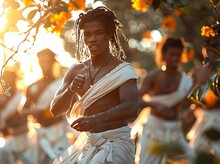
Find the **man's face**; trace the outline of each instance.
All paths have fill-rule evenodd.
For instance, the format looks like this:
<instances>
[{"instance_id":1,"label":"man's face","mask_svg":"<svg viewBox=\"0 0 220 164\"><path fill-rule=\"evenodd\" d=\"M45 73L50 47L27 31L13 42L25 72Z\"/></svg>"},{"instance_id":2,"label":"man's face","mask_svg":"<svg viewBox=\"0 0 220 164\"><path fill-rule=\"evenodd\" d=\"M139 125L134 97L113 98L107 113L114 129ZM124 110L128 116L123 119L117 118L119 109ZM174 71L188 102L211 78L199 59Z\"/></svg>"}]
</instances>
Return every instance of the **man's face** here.
<instances>
[{"instance_id":1,"label":"man's face","mask_svg":"<svg viewBox=\"0 0 220 164\"><path fill-rule=\"evenodd\" d=\"M180 64L182 52L182 48L178 47L169 47L165 53L164 56L164 60L166 64L166 66L170 68L177 69L178 65Z\"/></svg>"},{"instance_id":2,"label":"man's face","mask_svg":"<svg viewBox=\"0 0 220 164\"><path fill-rule=\"evenodd\" d=\"M89 22L85 23L83 28L84 34L84 41L87 46L88 47L91 54L91 57L95 57L99 55L101 55L105 53L109 50L109 35L107 35L106 31L102 23L98 21L92 21L94 22Z\"/></svg>"},{"instance_id":3,"label":"man's face","mask_svg":"<svg viewBox=\"0 0 220 164\"><path fill-rule=\"evenodd\" d=\"M39 64L41 68L44 75L50 75L51 74L54 61L55 60L50 59L52 58L47 55L42 55L39 59Z\"/></svg>"}]
</instances>

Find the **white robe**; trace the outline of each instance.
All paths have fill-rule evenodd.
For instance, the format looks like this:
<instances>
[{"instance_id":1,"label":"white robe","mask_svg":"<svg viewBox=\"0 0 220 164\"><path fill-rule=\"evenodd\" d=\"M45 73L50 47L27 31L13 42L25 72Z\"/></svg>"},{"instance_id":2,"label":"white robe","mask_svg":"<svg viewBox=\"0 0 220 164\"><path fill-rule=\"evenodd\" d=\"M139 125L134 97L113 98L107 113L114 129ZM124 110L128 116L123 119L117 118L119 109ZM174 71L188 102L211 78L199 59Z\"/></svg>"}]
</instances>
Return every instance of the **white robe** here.
<instances>
[{"instance_id":1,"label":"white robe","mask_svg":"<svg viewBox=\"0 0 220 164\"><path fill-rule=\"evenodd\" d=\"M100 133L80 133L80 135L73 145L65 152L58 158L54 162L54 164L63 163L67 164L68 163L104 163L106 162L115 163L122 161L129 164L134 162L134 149L135 149L133 141L130 136L130 128L126 126L112 130L110 130ZM69 122L71 125L72 120L79 117L84 115L84 113L89 106L100 98L117 88L125 82L130 79L137 79L138 77L133 68L129 63L124 62L116 67L102 78L89 89L83 96L80 100L75 103L70 113Z\"/></svg>"}]
</instances>

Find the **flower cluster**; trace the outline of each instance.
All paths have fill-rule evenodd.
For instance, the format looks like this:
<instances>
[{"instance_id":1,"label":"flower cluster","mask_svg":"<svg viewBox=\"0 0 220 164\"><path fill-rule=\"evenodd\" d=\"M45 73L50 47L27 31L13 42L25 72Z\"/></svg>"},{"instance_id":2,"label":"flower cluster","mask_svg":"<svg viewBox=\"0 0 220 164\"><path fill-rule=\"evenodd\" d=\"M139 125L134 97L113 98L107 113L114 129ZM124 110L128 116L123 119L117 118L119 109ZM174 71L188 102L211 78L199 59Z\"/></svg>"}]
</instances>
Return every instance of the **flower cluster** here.
<instances>
[{"instance_id":1,"label":"flower cluster","mask_svg":"<svg viewBox=\"0 0 220 164\"><path fill-rule=\"evenodd\" d=\"M20 0L19 3L15 0L4 0L3 7L7 10L4 10L7 17L7 19L8 25L12 26L16 26L17 22L20 20L24 20L31 23L30 27L31 29L36 28L37 28L41 25L42 25L50 32L54 32L58 34L62 31L63 27L67 20L71 18L72 16L71 12L74 10L82 10L86 8L85 4L85 0L71 0L67 1L63 0L50 0L42 1L38 2L37 0ZM29 12L26 17L22 16L25 15L24 12L25 10L26 14L28 10ZM34 17L38 17L38 19L33 22Z\"/></svg>"},{"instance_id":2,"label":"flower cluster","mask_svg":"<svg viewBox=\"0 0 220 164\"><path fill-rule=\"evenodd\" d=\"M216 35L214 31L211 27L207 26L202 26L201 31L201 35L204 36L209 37L210 36L214 37Z\"/></svg>"},{"instance_id":3,"label":"flower cluster","mask_svg":"<svg viewBox=\"0 0 220 164\"><path fill-rule=\"evenodd\" d=\"M63 27L67 20L71 18L72 16L73 15L69 12L59 12L61 13L56 13L52 15L49 19L49 20L51 24L50 26L46 28L49 32L54 32L58 34L59 36L61 31L62 31Z\"/></svg>"},{"instance_id":4,"label":"flower cluster","mask_svg":"<svg viewBox=\"0 0 220 164\"><path fill-rule=\"evenodd\" d=\"M148 5L152 4L152 1L154 0L131 0L132 2L132 7L136 10L143 12L147 12L147 6L145 5L150 4Z\"/></svg>"}]
</instances>

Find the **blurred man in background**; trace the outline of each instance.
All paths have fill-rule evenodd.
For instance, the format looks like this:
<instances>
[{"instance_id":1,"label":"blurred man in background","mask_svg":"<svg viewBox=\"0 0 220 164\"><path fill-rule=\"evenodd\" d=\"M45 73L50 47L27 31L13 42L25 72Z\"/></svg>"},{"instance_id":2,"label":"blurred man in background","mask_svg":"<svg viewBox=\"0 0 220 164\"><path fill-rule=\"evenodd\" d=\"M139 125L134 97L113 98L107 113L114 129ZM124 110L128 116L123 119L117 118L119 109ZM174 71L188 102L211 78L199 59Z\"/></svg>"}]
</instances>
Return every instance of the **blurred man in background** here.
<instances>
[{"instance_id":1,"label":"blurred man in background","mask_svg":"<svg viewBox=\"0 0 220 164\"><path fill-rule=\"evenodd\" d=\"M45 49L37 53L37 55L39 60L39 64L42 70L43 78L34 83L27 88L26 95L26 101L21 112L26 115L31 115L33 120L33 125L36 130L37 137L36 146L36 155L35 155L37 163L42 164L49 164L69 146L69 141L67 137L67 122L63 116L55 117L51 114L50 109L50 104L52 99L61 83L61 79L55 77L53 67L56 61L55 57L55 53L54 53L49 49Z\"/></svg>"},{"instance_id":2,"label":"blurred man in background","mask_svg":"<svg viewBox=\"0 0 220 164\"><path fill-rule=\"evenodd\" d=\"M159 64L164 66L163 69L158 69L148 73L144 79L139 90L141 98L140 107L143 108L151 106L150 113L147 118L147 121L143 128L143 132L140 141L141 146L140 157L140 164L156 164L160 163L165 164L169 160L174 160L180 161L182 160L191 161L194 156L194 152L190 149L186 140L185 139L181 126L181 122L179 118L179 111L187 96L192 86L192 79L187 76L179 71L179 65L181 61L182 54L184 45L183 46L183 41L179 38L169 36L164 38L158 46L156 60ZM172 145L174 149L172 152Z\"/></svg>"}]
</instances>

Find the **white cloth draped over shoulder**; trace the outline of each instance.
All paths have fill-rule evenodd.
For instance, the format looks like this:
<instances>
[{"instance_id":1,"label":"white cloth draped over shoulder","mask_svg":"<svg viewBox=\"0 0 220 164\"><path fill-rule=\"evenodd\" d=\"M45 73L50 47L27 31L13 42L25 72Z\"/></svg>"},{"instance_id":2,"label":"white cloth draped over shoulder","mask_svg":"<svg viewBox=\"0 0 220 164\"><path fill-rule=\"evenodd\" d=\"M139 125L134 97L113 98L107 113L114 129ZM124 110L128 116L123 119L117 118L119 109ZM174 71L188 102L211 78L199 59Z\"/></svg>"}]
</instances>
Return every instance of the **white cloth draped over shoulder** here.
<instances>
[{"instance_id":1,"label":"white cloth draped over shoulder","mask_svg":"<svg viewBox=\"0 0 220 164\"><path fill-rule=\"evenodd\" d=\"M107 74L97 82L81 97L81 99L76 102L73 106L70 112L70 114L68 118L69 121L68 122L70 123L72 119L77 118L84 115L85 110L92 104L100 98L104 96L108 93L109 93L121 85L126 81L130 79L138 79L138 77L130 63L124 62L117 66L110 72Z\"/></svg>"},{"instance_id":2,"label":"white cloth draped over shoulder","mask_svg":"<svg viewBox=\"0 0 220 164\"><path fill-rule=\"evenodd\" d=\"M188 76L183 73L181 79L180 84L177 90L171 93L167 94L154 96L144 95L143 99L148 102L148 101L153 102L158 102L163 104L169 107L171 107L175 105L185 98L189 92L193 84L193 83L192 79L188 77Z\"/></svg>"},{"instance_id":3,"label":"white cloth draped over shoulder","mask_svg":"<svg viewBox=\"0 0 220 164\"><path fill-rule=\"evenodd\" d=\"M110 162L114 160L115 155L117 155L117 159L123 158L123 156L120 157L120 153L124 155L125 160L130 161L134 156L134 145L133 141L130 136L130 127L126 126L126 127L117 128L117 129L110 130L100 133L95 133L81 132L75 143L68 148L63 154L54 161L54 164L63 163L67 164L68 163L82 163L86 161L94 160L103 161L108 161ZM131 79L138 79L138 77L130 63L124 62L117 66L110 72L92 86L81 98L81 99L76 102L70 112L69 123L71 124L72 119L77 118L84 115L85 110L93 103L99 99L113 90L117 88L128 80ZM99 141L96 145L96 141L92 139L97 138L101 141L105 140L100 145ZM117 150L114 149L115 144L118 145ZM104 153L101 155L97 155L97 152ZM93 145L90 144L95 142L95 144ZM106 153L105 150L109 150ZM108 142L111 140L112 142ZM124 142L120 142L123 140ZM122 152L127 151L124 153Z\"/></svg>"},{"instance_id":4,"label":"white cloth draped over shoulder","mask_svg":"<svg viewBox=\"0 0 220 164\"><path fill-rule=\"evenodd\" d=\"M194 156L194 153L192 149L188 146L187 142L184 137L181 128L181 122L178 120L174 121L164 120L156 116L149 114L145 120L145 126L144 124L141 133L143 133L138 135L141 136L140 143L139 147L137 148L138 150L136 155L137 161L140 159L139 163L141 164L150 163L155 164L160 163L164 164L167 159L168 154L158 154L160 155L151 154L150 152L146 151L153 142L155 141L163 143L177 143L181 145L185 152L184 154L180 155L173 156L173 159L183 160L182 159L190 161ZM173 92L167 94L152 96L145 95L143 98L145 101L158 103L166 105L168 107L173 107L184 99L185 99L189 92L192 87L193 83L192 79L183 73L181 79L180 83L177 90Z\"/></svg>"},{"instance_id":5,"label":"white cloth draped over shoulder","mask_svg":"<svg viewBox=\"0 0 220 164\"><path fill-rule=\"evenodd\" d=\"M46 87L39 97L36 104L35 104L33 109L38 110L45 110L49 108L50 106L50 104L52 100L53 99L55 94L62 82L62 79L57 79L55 80L50 84Z\"/></svg>"}]
</instances>

